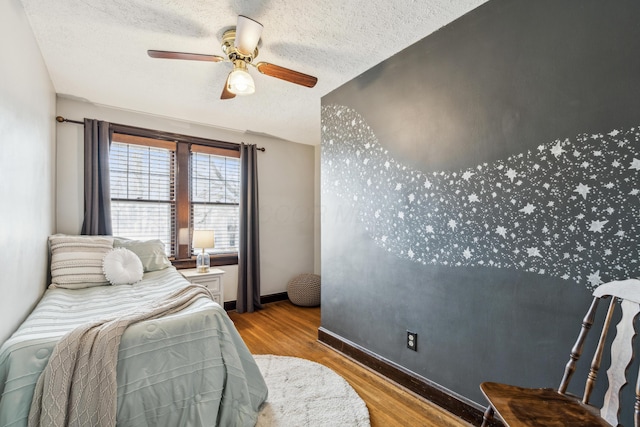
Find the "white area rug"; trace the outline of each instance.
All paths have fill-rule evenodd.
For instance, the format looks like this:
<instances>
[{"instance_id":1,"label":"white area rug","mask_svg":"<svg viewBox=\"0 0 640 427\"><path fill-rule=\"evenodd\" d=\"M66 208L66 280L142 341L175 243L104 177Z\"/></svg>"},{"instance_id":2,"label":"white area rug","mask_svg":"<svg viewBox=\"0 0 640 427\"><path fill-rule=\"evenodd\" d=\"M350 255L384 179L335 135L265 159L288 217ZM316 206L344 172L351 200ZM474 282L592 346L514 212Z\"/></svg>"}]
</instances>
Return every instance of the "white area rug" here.
<instances>
[{"instance_id":1,"label":"white area rug","mask_svg":"<svg viewBox=\"0 0 640 427\"><path fill-rule=\"evenodd\" d=\"M370 426L369 413L366 405L347 381L330 369L320 364L300 358L270 355L253 355L269 389L268 399L261 409L256 427L303 427Z\"/></svg>"}]
</instances>

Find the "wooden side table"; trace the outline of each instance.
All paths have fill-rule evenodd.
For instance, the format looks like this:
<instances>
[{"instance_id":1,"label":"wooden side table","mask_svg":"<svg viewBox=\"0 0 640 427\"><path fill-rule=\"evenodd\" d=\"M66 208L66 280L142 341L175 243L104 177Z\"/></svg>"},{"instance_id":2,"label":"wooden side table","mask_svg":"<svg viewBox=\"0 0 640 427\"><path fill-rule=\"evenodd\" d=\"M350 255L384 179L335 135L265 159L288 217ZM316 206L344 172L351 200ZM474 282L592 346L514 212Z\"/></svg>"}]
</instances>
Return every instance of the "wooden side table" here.
<instances>
[{"instance_id":1,"label":"wooden side table","mask_svg":"<svg viewBox=\"0 0 640 427\"><path fill-rule=\"evenodd\" d=\"M220 269L212 268L207 273L198 273L194 267L193 269L184 269L178 270L189 282L205 286L210 290L214 297L214 299L219 305L224 306L224 294L223 277L224 271Z\"/></svg>"}]
</instances>

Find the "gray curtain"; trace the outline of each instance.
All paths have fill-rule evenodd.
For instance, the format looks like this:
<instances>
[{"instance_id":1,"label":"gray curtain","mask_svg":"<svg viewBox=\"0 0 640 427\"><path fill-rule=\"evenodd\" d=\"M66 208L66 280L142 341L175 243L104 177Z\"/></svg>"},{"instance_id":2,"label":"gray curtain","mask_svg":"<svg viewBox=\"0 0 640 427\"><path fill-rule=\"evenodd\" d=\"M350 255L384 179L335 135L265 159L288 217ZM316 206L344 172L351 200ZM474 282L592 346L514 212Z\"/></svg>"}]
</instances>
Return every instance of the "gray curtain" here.
<instances>
[{"instance_id":1,"label":"gray curtain","mask_svg":"<svg viewBox=\"0 0 640 427\"><path fill-rule=\"evenodd\" d=\"M240 151L241 184L239 207L240 233L238 257L238 284L236 310L238 313L251 312L261 308L260 299L260 263L259 240L258 189L257 164L257 149L255 145L241 144Z\"/></svg>"},{"instance_id":2,"label":"gray curtain","mask_svg":"<svg viewBox=\"0 0 640 427\"><path fill-rule=\"evenodd\" d=\"M84 119L84 219L81 234L86 235L112 235L112 230L110 195L109 153L112 131L109 123L90 119Z\"/></svg>"}]
</instances>

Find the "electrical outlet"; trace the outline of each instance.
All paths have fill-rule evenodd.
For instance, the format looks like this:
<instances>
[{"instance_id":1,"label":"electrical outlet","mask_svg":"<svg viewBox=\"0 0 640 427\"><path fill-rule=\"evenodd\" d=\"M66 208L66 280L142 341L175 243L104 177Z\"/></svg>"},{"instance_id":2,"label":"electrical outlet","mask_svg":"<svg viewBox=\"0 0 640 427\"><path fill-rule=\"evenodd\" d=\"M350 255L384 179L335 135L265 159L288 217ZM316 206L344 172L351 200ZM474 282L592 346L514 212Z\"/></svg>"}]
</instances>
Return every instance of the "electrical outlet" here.
<instances>
[{"instance_id":1,"label":"electrical outlet","mask_svg":"<svg viewBox=\"0 0 640 427\"><path fill-rule=\"evenodd\" d=\"M407 346L410 350L417 351L417 344L418 334L407 330Z\"/></svg>"}]
</instances>

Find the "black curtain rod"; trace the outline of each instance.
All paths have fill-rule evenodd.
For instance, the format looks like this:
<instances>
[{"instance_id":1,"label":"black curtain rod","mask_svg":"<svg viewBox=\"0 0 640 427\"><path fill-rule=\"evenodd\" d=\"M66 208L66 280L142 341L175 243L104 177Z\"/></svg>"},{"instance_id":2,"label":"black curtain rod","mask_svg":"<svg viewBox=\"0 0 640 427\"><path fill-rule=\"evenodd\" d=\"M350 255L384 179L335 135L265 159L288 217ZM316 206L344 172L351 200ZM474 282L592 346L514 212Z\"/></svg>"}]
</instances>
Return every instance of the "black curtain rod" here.
<instances>
[{"instance_id":1,"label":"black curtain rod","mask_svg":"<svg viewBox=\"0 0 640 427\"><path fill-rule=\"evenodd\" d=\"M61 116L57 116L56 119L57 122L62 123L66 122L71 123L82 125L84 125L84 122L75 120L67 119ZM263 147L257 147L256 149L260 151L265 152L267 148Z\"/></svg>"}]
</instances>

